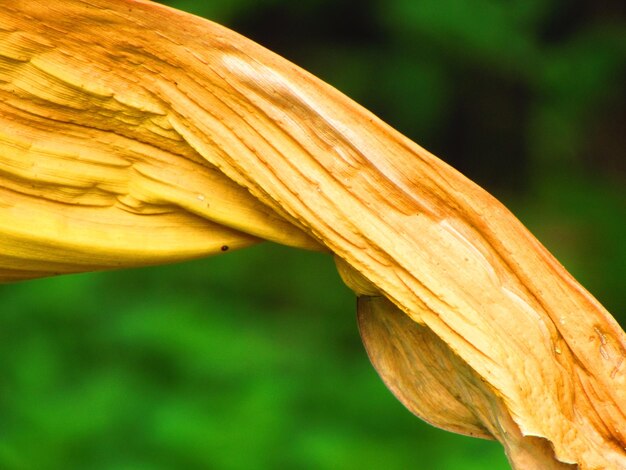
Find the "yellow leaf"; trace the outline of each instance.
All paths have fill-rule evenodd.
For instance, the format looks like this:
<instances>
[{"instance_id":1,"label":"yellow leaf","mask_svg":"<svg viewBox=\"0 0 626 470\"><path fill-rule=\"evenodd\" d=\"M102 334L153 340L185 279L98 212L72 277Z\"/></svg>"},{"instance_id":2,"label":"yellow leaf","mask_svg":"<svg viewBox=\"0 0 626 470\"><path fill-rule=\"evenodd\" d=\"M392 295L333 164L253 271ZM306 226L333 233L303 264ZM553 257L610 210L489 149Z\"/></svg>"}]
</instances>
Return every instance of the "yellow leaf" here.
<instances>
[{"instance_id":1,"label":"yellow leaf","mask_svg":"<svg viewBox=\"0 0 626 470\"><path fill-rule=\"evenodd\" d=\"M158 263L201 256L267 239L304 248L333 251L344 279L361 297L361 328L370 357L387 384L411 410L432 423L457 432L500 439L515 468L555 468L576 463L581 469L626 468L626 337L614 320L564 269L506 208L474 183L320 80L258 45L214 23L142 0L70 0L36 1L3 1L0 13L0 278L14 280L52 274Z\"/></svg>"}]
</instances>

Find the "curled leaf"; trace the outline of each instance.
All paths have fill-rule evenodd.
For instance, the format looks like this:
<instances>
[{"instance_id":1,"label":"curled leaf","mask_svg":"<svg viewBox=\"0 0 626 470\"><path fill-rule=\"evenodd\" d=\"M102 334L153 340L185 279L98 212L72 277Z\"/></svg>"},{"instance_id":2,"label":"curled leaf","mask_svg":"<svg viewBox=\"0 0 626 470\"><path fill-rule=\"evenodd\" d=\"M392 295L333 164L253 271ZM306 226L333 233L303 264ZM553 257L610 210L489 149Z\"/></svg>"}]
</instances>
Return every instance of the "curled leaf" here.
<instances>
[{"instance_id":1,"label":"curled leaf","mask_svg":"<svg viewBox=\"0 0 626 470\"><path fill-rule=\"evenodd\" d=\"M438 337L427 327L414 322L387 299L383 297L363 297L359 299L358 316L361 335L371 361L387 386L408 409L421 418L434 425L450 431L475 437L496 438L502 442L509 459L516 468L531 469L564 469L573 467L555 460L552 447L547 440L522 434L509 413L500 396Z\"/></svg>"},{"instance_id":2,"label":"curled leaf","mask_svg":"<svg viewBox=\"0 0 626 470\"><path fill-rule=\"evenodd\" d=\"M258 45L214 23L143 0L77 0L33 1L2 1L0 25L0 279L15 280L53 274L157 263L206 255L266 239L304 248L333 251L344 280L361 296L359 324L371 359L390 388L411 410L428 421L452 431L501 440L515 468L558 468L570 463L582 469L626 468L626 337L610 314L583 289L505 207L471 181L323 82Z\"/></svg>"}]
</instances>

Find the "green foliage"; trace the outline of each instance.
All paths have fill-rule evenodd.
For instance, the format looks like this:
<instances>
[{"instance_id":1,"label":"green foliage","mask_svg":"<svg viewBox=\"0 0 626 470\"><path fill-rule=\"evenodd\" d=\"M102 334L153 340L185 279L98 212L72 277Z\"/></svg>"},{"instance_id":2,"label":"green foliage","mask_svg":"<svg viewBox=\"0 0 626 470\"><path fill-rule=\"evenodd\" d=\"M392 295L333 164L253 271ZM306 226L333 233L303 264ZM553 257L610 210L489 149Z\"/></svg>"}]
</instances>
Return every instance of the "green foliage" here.
<instances>
[{"instance_id":1,"label":"green foliage","mask_svg":"<svg viewBox=\"0 0 626 470\"><path fill-rule=\"evenodd\" d=\"M0 469L263 469L283 468L348 469L503 469L508 467L498 445L436 430L409 415L384 387L369 364L358 337L352 294L342 285L329 257L268 244L214 258L167 267L63 277L0 287ZM463 0L314 1L180 0L168 4L220 21L282 54L341 89L418 142L452 163L506 202L571 271L624 323L626 266L623 131L618 123L623 105L625 23L595 2Z\"/></svg>"}]
</instances>

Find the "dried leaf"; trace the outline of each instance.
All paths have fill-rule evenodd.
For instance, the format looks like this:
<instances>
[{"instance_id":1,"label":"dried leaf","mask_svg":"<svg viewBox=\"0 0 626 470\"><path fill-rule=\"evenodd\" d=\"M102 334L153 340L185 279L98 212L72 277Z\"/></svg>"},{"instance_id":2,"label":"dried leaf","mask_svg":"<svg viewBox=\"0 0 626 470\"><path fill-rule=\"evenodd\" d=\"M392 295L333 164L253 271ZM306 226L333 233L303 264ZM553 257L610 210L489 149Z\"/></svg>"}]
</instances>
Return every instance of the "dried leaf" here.
<instances>
[{"instance_id":1,"label":"dried leaf","mask_svg":"<svg viewBox=\"0 0 626 470\"><path fill-rule=\"evenodd\" d=\"M506 208L481 188L329 86L285 60L233 32L208 21L140 0L0 1L0 277L6 281L52 274L154 263L194 257L251 244L262 238L305 248L333 251L344 279L361 296L385 296L361 300L360 324L370 357L388 385L410 409L432 423L459 432L501 440L515 468L559 468L562 463L577 464L581 469L626 468L626 337L610 314L584 290Z\"/></svg>"},{"instance_id":2,"label":"dried leaf","mask_svg":"<svg viewBox=\"0 0 626 470\"><path fill-rule=\"evenodd\" d=\"M550 443L544 439L523 435L508 412L505 404L497 393L439 338L427 327L414 322L387 299L383 297L361 297L359 301L358 313L360 332L371 361L387 386L402 403L415 414L429 423L450 431L475 437L496 438L502 442L510 461L516 469L565 469L573 466L556 461Z\"/></svg>"}]
</instances>

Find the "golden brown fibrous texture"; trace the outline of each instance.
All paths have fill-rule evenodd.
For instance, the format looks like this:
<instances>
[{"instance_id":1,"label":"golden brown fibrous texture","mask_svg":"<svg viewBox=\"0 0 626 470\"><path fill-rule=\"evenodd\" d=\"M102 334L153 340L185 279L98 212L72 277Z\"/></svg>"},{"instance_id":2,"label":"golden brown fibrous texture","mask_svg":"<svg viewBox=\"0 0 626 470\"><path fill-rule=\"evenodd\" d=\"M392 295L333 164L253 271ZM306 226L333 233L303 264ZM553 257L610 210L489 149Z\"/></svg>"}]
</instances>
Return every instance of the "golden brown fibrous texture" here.
<instances>
[{"instance_id":1,"label":"golden brown fibrous texture","mask_svg":"<svg viewBox=\"0 0 626 470\"><path fill-rule=\"evenodd\" d=\"M369 356L386 384L411 411L433 424L452 431L501 441L513 466L521 469L578 468L585 469L626 468L626 338L612 316L582 288L506 208L481 188L322 81L242 36L211 22L149 2L134 0L0 0L0 279L7 281L55 274L151 264L202 256L266 239L303 248L334 252L344 281L359 295L359 325Z\"/></svg>"}]
</instances>

